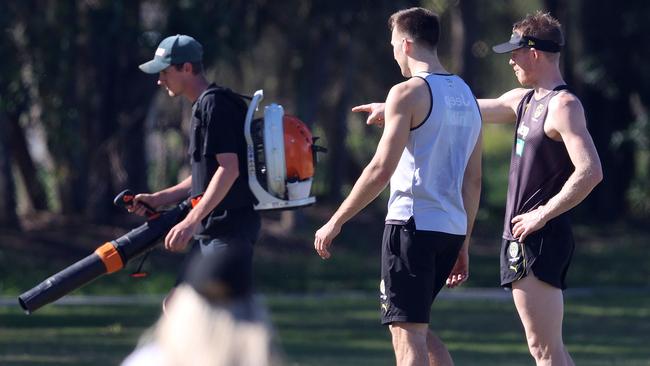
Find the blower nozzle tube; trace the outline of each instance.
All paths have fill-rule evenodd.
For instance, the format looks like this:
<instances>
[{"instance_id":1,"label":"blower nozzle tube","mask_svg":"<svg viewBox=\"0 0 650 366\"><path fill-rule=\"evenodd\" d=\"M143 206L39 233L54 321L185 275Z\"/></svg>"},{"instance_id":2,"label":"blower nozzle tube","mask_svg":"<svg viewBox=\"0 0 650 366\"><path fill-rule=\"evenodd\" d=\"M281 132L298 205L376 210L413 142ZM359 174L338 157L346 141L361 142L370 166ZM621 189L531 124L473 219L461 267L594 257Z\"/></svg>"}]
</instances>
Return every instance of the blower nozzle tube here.
<instances>
[{"instance_id":1,"label":"blower nozzle tube","mask_svg":"<svg viewBox=\"0 0 650 366\"><path fill-rule=\"evenodd\" d=\"M30 314L41 307L58 299L77 288L82 286L105 273L106 273L106 268L98 254L94 253L84 258L47 279L35 287L19 296L18 298L20 305L27 314Z\"/></svg>"},{"instance_id":2,"label":"blower nozzle tube","mask_svg":"<svg viewBox=\"0 0 650 366\"><path fill-rule=\"evenodd\" d=\"M184 218L190 208L187 202L183 202L175 208L161 213L135 229L122 236L99 247L91 254L50 277L35 287L18 296L19 303L28 315L43 306L53 302L88 283L102 275L115 272L121 269L131 260L152 249L158 244L158 240L162 238L173 226Z\"/></svg>"}]
</instances>

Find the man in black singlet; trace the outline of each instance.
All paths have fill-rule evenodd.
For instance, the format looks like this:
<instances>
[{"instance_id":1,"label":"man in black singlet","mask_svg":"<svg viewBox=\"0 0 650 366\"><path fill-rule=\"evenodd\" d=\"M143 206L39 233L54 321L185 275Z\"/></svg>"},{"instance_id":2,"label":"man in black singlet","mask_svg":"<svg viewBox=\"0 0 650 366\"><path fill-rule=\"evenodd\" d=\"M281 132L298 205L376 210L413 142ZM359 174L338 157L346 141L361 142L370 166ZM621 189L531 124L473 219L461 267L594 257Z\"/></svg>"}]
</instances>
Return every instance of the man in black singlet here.
<instances>
[{"instance_id":1,"label":"man in black singlet","mask_svg":"<svg viewBox=\"0 0 650 366\"><path fill-rule=\"evenodd\" d=\"M501 255L501 286L512 288L513 298L525 330L530 352L538 365L574 365L562 341L563 297L562 290L566 288L565 278L574 248L573 237L567 212L582 201L602 179L601 165L591 137L588 132L583 108L578 98L568 91L559 69L560 50L564 40L559 22L547 13L536 12L514 25L510 41L493 47L496 53L510 53L510 63L520 84L528 89L521 88L512 90L495 99L478 99L484 121L490 123L515 123L515 134L511 160Z\"/></svg>"},{"instance_id":2,"label":"man in black singlet","mask_svg":"<svg viewBox=\"0 0 650 366\"><path fill-rule=\"evenodd\" d=\"M228 89L209 83L203 74L202 47L194 38L184 35L176 35L165 38L158 47L152 60L139 66L144 73L158 74L158 84L165 87L170 97L183 96L192 103L189 157L192 174L176 185L151 194L139 194L135 196L135 212L142 215L146 212L142 202L155 208L176 203L192 196L192 209L185 219L172 228L164 240L165 249L172 251L184 251L192 238L197 239L193 250L201 255L223 251L228 247L235 247L247 253L249 260L252 261L253 245L260 231L260 216L253 208L254 198L248 186L246 147L244 131L246 104L240 97Z\"/></svg>"}]
</instances>

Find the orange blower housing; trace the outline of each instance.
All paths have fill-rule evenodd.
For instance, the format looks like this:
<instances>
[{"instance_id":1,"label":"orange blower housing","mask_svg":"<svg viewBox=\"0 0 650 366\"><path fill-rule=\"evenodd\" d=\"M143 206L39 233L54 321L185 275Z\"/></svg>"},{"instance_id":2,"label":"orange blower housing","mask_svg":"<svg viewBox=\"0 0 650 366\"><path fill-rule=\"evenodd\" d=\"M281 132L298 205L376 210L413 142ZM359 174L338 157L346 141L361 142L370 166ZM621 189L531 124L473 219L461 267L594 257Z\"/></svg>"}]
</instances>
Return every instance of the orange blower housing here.
<instances>
[{"instance_id":1,"label":"orange blower housing","mask_svg":"<svg viewBox=\"0 0 650 366\"><path fill-rule=\"evenodd\" d=\"M249 106L245 126L245 135L248 147L248 172L249 186L257 201L254 209L259 210L290 209L306 206L315 203L315 197L310 195L317 159L317 153L327 150L314 144L315 139L305 123L295 116L285 114L282 106L274 103L265 106L263 118L252 119L263 96L262 90L258 90L253 97Z\"/></svg>"},{"instance_id":2,"label":"orange blower housing","mask_svg":"<svg viewBox=\"0 0 650 366\"><path fill-rule=\"evenodd\" d=\"M296 117L291 115L285 115L283 119L285 159L286 163L286 174L288 182L295 181L301 181L314 177L313 140L312 134L304 123Z\"/></svg>"}]
</instances>

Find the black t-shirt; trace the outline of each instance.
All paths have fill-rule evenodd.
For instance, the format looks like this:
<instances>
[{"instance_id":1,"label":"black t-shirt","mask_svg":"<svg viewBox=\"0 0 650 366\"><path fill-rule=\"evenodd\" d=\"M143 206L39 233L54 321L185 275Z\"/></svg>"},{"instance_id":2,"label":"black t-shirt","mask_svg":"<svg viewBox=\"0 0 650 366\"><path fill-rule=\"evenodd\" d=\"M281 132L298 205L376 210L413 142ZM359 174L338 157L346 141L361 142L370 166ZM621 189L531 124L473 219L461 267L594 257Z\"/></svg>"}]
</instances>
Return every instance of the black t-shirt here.
<instances>
[{"instance_id":1,"label":"black t-shirt","mask_svg":"<svg viewBox=\"0 0 650 366\"><path fill-rule=\"evenodd\" d=\"M192 114L189 154L192 172L192 198L203 194L219 165L215 155L223 153L233 153L237 154L239 166L239 175L224 198L203 222L202 232L206 233L210 231L211 223L219 221L214 219L223 215L225 210L244 209L252 209L254 202L254 197L248 185L247 156L247 147L244 134L244 128L247 105L241 98L228 89L211 84L201 95L193 105Z\"/></svg>"}]
</instances>

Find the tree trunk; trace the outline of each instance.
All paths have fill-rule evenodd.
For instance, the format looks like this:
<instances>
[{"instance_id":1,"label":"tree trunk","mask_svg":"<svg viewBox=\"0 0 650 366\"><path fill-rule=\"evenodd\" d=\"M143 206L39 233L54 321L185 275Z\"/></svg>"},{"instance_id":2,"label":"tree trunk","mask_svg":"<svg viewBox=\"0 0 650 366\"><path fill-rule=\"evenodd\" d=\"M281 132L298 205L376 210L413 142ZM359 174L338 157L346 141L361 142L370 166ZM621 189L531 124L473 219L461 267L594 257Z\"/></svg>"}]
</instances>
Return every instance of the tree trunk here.
<instances>
[{"instance_id":1,"label":"tree trunk","mask_svg":"<svg viewBox=\"0 0 650 366\"><path fill-rule=\"evenodd\" d=\"M13 159L22 177L31 207L36 210L47 210L48 206L47 197L43 186L38 176L35 164L28 149L28 144L23 130L18 121L18 114L16 114L6 120L8 135L10 136L10 147Z\"/></svg>"},{"instance_id":2,"label":"tree trunk","mask_svg":"<svg viewBox=\"0 0 650 366\"><path fill-rule=\"evenodd\" d=\"M625 197L634 173L634 147L630 140L617 145L613 143L613 136L627 129L633 119L629 103L630 92L638 85L637 75L630 72L630 66L620 60L620 55L626 55L628 51L635 48L636 44L630 44L618 34L609 29L624 29L626 21L620 13L619 4L603 1L596 5L589 1L581 1L578 7L580 16L578 22L583 30L582 36L576 46L581 48L581 62L574 64L576 89L584 106L589 130L597 147L603 167L604 180L588 198L582 210L589 213L590 217L596 217L607 220L618 218L627 213L627 207ZM611 46L602 47L603 43ZM608 27L602 27L606 22Z\"/></svg>"},{"instance_id":3,"label":"tree trunk","mask_svg":"<svg viewBox=\"0 0 650 366\"><path fill-rule=\"evenodd\" d=\"M448 10L450 22L449 31L448 33L450 62L450 72L458 74L463 74L465 67L465 57L464 57L466 46L466 34L464 21L461 7L457 6L450 6Z\"/></svg>"},{"instance_id":4,"label":"tree trunk","mask_svg":"<svg viewBox=\"0 0 650 366\"><path fill-rule=\"evenodd\" d=\"M124 29L118 33L117 38L118 43L123 45L119 58L120 74L113 91L119 111L116 117L116 122L123 133L120 137L113 136L123 154L120 160L122 167L126 173L126 182L116 182L124 185L115 187L119 190L130 188L137 192L149 191L147 178L148 169L145 148L145 121L149 107L157 86L154 78L142 72L135 66L143 61L140 57L142 53L141 46L135 41L140 35L140 1L125 0L123 6L125 7L123 20Z\"/></svg>"},{"instance_id":5,"label":"tree trunk","mask_svg":"<svg viewBox=\"0 0 650 366\"><path fill-rule=\"evenodd\" d=\"M8 134L2 131L6 131L7 120L4 114L0 110L0 227L8 227L19 228L19 223L16 212L16 194L11 165L11 150L8 143Z\"/></svg>"}]
</instances>

